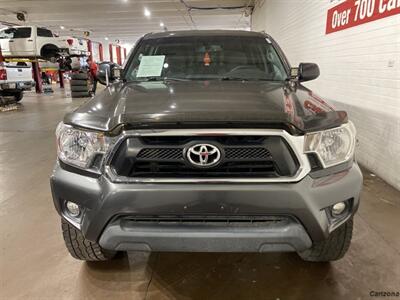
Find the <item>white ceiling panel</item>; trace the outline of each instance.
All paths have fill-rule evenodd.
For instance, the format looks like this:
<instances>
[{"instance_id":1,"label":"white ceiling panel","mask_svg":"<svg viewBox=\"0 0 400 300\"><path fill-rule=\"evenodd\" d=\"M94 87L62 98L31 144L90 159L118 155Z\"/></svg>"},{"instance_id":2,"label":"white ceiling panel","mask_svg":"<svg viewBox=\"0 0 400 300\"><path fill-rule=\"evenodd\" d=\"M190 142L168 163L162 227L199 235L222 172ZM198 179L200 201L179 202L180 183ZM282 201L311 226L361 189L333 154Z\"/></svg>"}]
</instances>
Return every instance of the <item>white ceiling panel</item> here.
<instances>
[{"instance_id":1,"label":"white ceiling panel","mask_svg":"<svg viewBox=\"0 0 400 300\"><path fill-rule=\"evenodd\" d=\"M194 0L178 0L64 0L0 0L0 21L23 25L24 23L17 20L16 12L26 12L26 24L33 24L45 26L58 32L62 35L71 35L82 36L83 31L89 31L92 39L100 41L107 37L112 41L119 40L123 43L133 43L140 36L146 33L161 31L160 22L164 23L168 30L203 29L247 29L251 26L247 7L251 7L255 0L218 0L214 1ZM206 10L188 9L189 6L203 8L226 7L242 7L244 8ZM146 17L144 13L145 8L151 12L151 17ZM60 25L66 28L61 30Z\"/></svg>"}]
</instances>

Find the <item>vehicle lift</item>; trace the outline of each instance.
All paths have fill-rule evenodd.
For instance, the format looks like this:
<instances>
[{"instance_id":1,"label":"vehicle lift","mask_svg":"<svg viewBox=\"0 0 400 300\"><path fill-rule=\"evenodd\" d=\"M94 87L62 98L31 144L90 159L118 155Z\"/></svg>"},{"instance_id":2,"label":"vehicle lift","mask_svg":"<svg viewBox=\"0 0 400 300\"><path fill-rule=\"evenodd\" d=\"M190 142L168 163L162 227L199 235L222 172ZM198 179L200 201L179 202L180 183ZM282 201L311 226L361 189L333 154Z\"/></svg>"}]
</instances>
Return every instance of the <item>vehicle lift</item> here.
<instances>
[{"instance_id":1,"label":"vehicle lift","mask_svg":"<svg viewBox=\"0 0 400 300\"><path fill-rule=\"evenodd\" d=\"M35 82L35 87L36 93L40 94L44 91L43 87L43 83L40 70L39 63L45 61L35 57L24 58L18 57L10 57L4 58L1 54L1 48L0 50L0 62L25 62L25 63L29 62L32 64L33 78ZM59 68L58 72L60 88L64 88L65 87L64 78L64 70L60 68ZM88 41L88 46L89 44L91 48L91 43L92 42Z\"/></svg>"},{"instance_id":2,"label":"vehicle lift","mask_svg":"<svg viewBox=\"0 0 400 300\"><path fill-rule=\"evenodd\" d=\"M32 64L33 78L35 82L35 87L36 93L40 94L44 91L42 78L40 70L39 64L42 60L36 57L29 57L25 58L17 57L11 57L3 58L0 47L0 63L7 61L8 62L29 62ZM64 77L64 70L61 68L59 68L58 73L60 88L65 88ZM88 58L91 62L93 59L92 51L93 49L93 45L91 40L87 39L88 49L89 54ZM101 43L99 44L100 60L104 59L103 58L103 47ZM110 54L112 57L112 49L110 49ZM117 55L119 54L121 53L117 53ZM64 59L66 58L61 58Z\"/></svg>"}]
</instances>

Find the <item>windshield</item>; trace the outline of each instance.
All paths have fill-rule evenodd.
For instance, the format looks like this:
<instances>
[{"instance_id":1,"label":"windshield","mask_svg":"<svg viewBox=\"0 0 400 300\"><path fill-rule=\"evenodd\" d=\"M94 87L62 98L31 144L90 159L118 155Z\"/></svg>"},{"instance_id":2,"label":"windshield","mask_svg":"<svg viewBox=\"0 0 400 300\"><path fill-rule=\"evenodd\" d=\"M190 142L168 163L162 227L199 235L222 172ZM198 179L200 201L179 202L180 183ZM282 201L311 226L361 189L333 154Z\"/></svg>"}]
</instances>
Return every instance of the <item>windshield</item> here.
<instances>
[{"instance_id":1,"label":"windshield","mask_svg":"<svg viewBox=\"0 0 400 300\"><path fill-rule=\"evenodd\" d=\"M31 28L29 27L20 27L18 28L8 28L1 30L0 31L0 39L10 39L25 38L29 38L31 35Z\"/></svg>"},{"instance_id":2,"label":"windshield","mask_svg":"<svg viewBox=\"0 0 400 300\"><path fill-rule=\"evenodd\" d=\"M223 37L219 36L203 37L195 36L193 37L172 37L156 39L150 39L142 41L132 60L127 67L125 77L127 81L154 81L170 79L181 80L250 80L281 81L287 79L287 74L280 58L272 45L265 38L251 37Z\"/></svg>"}]
</instances>

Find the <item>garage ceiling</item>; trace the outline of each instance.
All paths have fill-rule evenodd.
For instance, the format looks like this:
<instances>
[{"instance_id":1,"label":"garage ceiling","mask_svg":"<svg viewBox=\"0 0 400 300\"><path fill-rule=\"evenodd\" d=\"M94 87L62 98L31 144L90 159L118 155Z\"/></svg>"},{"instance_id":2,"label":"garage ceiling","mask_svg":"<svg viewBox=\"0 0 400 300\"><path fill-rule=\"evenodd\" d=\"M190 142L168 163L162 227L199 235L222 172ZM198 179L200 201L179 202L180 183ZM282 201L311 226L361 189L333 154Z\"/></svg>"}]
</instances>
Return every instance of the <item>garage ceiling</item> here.
<instances>
[{"instance_id":1,"label":"garage ceiling","mask_svg":"<svg viewBox=\"0 0 400 300\"><path fill-rule=\"evenodd\" d=\"M82 36L84 31L91 31L91 39L100 41L107 37L111 43L118 39L123 43L133 43L140 36L148 32L154 32L164 30L160 26L161 21L169 30L202 29L248 29L250 25L250 18L247 12L246 7L251 7L256 0L216 0L212 1L196 0L176 1L166 0L32 0L0 0L0 21L16 24L24 24L16 20L16 12L26 12L26 24L34 24L48 27L62 35L71 35ZM189 11L188 6L193 6L202 8L213 7L235 7L244 6L245 8L233 9L199 10L195 9ZM144 15L145 8L152 14L149 18ZM61 30L60 25L66 28Z\"/></svg>"}]
</instances>

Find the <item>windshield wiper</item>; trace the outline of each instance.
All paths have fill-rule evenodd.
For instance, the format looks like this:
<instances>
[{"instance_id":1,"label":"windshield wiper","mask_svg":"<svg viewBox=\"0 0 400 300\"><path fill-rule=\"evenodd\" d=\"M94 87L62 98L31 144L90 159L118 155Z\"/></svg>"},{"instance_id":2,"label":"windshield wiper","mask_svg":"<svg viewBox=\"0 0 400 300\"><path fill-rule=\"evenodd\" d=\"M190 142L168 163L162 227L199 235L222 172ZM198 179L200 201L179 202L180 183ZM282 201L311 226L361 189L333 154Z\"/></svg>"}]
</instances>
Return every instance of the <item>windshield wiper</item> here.
<instances>
[{"instance_id":1,"label":"windshield wiper","mask_svg":"<svg viewBox=\"0 0 400 300\"><path fill-rule=\"evenodd\" d=\"M158 77L154 76L155 77L147 77L143 80L140 81L143 81L147 82L154 81L163 81L163 78Z\"/></svg>"},{"instance_id":2,"label":"windshield wiper","mask_svg":"<svg viewBox=\"0 0 400 300\"><path fill-rule=\"evenodd\" d=\"M275 80L263 78L249 78L233 77L228 76L220 78L221 81L263 81L276 82L280 82L283 80Z\"/></svg>"},{"instance_id":3,"label":"windshield wiper","mask_svg":"<svg viewBox=\"0 0 400 300\"><path fill-rule=\"evenodd\" d=\"M166 81L190 81L189 79L183 78L168 77L164 77L163 80Z\"/></svg>"},{"instance_id":4,"label":"windshield wiper","mask_svg":"<svg viewBox=\"0 0 400 300\"><path fill-rule=\"evenodd\" d=\"M249 81L249 79L245 78L237 77L233 77L228 76L220 78L221 81Z\"/></svg>"},{"instance_id":5,"label":"windshield wiper","mask_svg":"<svg viewBox=\"0 0 400 300\"><path fill-rule=\"evenodd\" d=\"M163 77L151 76L153 77L147 77L142 79L138 79L130 81L128 82L158 82L175 81L189 81L189 79L182 78L166 77L161 78Z\"/></svg>"}]
</instances>

